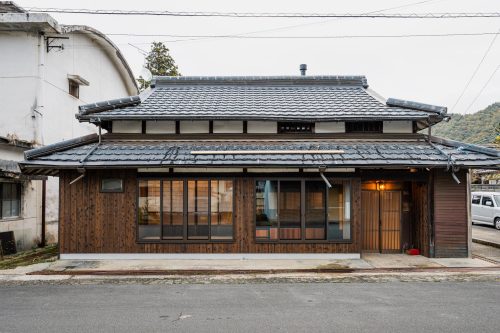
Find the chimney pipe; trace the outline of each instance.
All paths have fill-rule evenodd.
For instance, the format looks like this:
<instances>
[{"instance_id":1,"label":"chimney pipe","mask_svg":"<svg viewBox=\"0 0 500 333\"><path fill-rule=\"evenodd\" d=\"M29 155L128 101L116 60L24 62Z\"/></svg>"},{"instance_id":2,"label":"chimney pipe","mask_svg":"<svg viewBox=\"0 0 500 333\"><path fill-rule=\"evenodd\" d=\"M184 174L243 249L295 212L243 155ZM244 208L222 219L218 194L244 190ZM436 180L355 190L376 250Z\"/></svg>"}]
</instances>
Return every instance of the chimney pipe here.
<instances>
[{"instance_id":1,"label":"chimney pipe","mask_svg":"<svg viewBox=\"0 0 500 333\"><path fill-rule=\"evenodd\" d=\"M305 76L306 74L307 68L307 64L300 64L300 68L301 76Z\"/></svg>"}]
</instances>

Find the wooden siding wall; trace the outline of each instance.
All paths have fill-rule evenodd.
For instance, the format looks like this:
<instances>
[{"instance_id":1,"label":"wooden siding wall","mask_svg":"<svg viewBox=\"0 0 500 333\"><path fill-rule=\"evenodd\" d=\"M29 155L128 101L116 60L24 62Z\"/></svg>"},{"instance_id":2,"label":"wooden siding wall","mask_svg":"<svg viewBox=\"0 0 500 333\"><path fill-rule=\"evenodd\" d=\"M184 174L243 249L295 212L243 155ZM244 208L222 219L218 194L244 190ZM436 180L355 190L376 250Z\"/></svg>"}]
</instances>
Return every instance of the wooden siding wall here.
<instances>
[{"instance_id":1,"label":"wooden siding wall","mask_svg":"<svg viewBox=\"0 0 500 333\"><path fill-rule=\"evenodd\" d=\"M435 170L433 175L434 181L433 194L434 210L433 208L434 222L434 253L435 257L468 257L468 241L467 182L467 171L461 171L456 174L461 183L457 184L449 172L442 170Z\"/></svg>"},{"instance_id":2,"label":"wooden siding wall","mask_svg":"<svg viewBox=\"0 0 500 333\"><path fill-rule=\"evenodd\" d=\"M428 184L421 182L412 183L413 220L412 235L411 239L413 247L419 248L423 256L430 257L430 238L428 197Z\"/></svg>"},{"instance_id":3,"label":"wooden siding wall","mask_svg":"<svg viewBox=\"0 0 500 333\"><path fill-rule=\"evenodd\" d=\"M79 174L72 171L64 171L60 173L60 253L67 253L315 253L360 253L360 236L361 181L353 178L352 187L352 220L351 227L352 243L255 243L254 205L254 178L236 178L234 183L235 201L234 221L235 235L234 241L229 243L137 243L136 238L137 175L135 171L127 170L112 170L108 171L88 171L84 178L69 186L70 181L76 178ZM122 177L124 181L124 193L100 193L100 180L104 177Z\"/></svg>"}]
</instances>

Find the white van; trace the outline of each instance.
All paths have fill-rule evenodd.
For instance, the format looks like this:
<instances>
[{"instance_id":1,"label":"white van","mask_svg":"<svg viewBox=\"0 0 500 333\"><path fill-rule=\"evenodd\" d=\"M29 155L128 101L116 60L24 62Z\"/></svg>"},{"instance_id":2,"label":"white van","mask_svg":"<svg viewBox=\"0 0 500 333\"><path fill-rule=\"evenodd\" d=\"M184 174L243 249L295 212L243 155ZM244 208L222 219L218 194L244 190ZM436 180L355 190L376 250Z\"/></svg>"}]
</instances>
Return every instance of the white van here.
<instances>
[{"instance_id":1,"label":"white van","mask_svg":"<svg viewBox=\"0 0 500 333\"><path fill-rule=\"evenodd\" d=\"M477 223L493 225L496 229L500 230L500 192L471 192L471 205L472 223Z\"/></svg>"}]
</instances>

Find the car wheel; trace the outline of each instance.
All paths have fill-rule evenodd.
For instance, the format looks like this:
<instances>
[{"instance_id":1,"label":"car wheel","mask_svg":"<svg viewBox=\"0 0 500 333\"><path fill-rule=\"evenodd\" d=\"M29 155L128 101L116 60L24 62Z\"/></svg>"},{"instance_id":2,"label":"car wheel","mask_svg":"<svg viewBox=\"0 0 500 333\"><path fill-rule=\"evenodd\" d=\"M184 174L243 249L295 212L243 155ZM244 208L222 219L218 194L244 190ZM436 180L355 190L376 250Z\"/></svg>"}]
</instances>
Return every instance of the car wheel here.
<instances>
[{"instance_id":1,"label":"car wheel","mask_svg":"<svg viewBox=\"0 0 500 333\"><path fill-rule=\"evenodd\" d=\"M494 222L494 225L497 230L500 230L500 217L497 217Z\"/></svg>"}]
</instances>

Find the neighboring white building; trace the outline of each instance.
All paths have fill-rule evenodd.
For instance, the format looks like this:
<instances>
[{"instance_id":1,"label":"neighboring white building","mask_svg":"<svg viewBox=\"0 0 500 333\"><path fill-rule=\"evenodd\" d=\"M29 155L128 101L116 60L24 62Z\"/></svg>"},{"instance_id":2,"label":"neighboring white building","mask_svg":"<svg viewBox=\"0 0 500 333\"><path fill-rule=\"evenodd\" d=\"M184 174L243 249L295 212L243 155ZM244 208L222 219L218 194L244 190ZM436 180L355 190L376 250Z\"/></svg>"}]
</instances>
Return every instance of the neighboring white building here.
<instances>
[{"instance_id":1,"label":"neighboring white building","mask_svg":"<svg viewBox=\"0 0 500 333\"><path fill-rule=\"evenodd\" d=\"M105 100L138 94L138 88L130 68L117 47L102 33L87 26L61 25L48 14L28 13L10 1L0 1L0 210L0 232L14 231L18 248L29 248L39 240L42 217L42 181L26 178L19 174L15 161L23 160L23 153L26 149L49 144L94 132L96 127L78 122L74 118L79 105L101 100ZM49 242L57 240L58 196L57 179L49 178L47 182L46 215Z\"/></svg>"}]
</instances>

